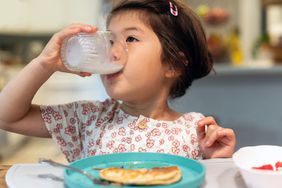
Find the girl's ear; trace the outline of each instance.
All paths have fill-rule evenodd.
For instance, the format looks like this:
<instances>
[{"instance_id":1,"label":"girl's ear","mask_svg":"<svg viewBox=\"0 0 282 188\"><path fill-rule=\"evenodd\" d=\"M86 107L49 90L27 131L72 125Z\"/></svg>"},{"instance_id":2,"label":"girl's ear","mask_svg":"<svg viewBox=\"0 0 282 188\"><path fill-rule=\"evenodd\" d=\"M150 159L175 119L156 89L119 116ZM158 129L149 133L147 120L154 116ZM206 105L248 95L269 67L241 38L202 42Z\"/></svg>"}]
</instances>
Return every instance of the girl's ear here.
<instances>
[{"instance_id":1,"label":"girl's ear","mask_svg":"<svg viewBox=\"0 0 282 188\"><path fill-rule=\"evenodd\" d=\"M173 65L168 65L165 73L165 77L168 78L176 78L180 76L181 75L181 71L178 67L178 69L172 66Z\"/></svg>"},{"instance_id":2,"label":"girl's ear","mask_svg":"<svg viewBox=\"0 0 282 188\"><path fill-rule=\"evenodd\" d=\"M184 70L183 71L180 67L176 67L174 66L170 63L168 63L166 67L165 77L166 76L168 78L177 78L182 75ZM186 67L188 64L188 60L186 58L185 54L183 52L179 52L178 60L181 62L183 62L185 65Z\"/></svg>"}]
</instances>

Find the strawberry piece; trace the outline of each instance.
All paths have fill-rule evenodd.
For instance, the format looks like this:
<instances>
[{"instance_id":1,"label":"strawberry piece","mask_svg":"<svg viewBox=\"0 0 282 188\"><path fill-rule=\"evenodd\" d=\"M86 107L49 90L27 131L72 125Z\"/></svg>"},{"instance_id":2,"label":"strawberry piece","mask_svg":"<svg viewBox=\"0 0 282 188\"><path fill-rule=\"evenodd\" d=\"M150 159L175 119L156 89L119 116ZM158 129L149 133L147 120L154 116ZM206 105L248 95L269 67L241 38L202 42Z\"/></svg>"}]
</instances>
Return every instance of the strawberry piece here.
<instances>
[{"instance_id":1,"label":"strawberry piece","mask_svg":"<svg viewBox=\"0 0 282 188\"><path fill-rule=\"evenodd\" d=\"M275 166L276 170L277 171L281 169L282 169L282 162L281 161L277 161L279 162L276 162Z\"/></svg>"},{"instance_id":2,"label":"strawberry piece","mask_svg":"<svg viewBox=\"0 0 282 188\"><path fill-rule=\"evenodd\" d=\"M258 167L252 167L252 169L263 170L272 170L273 171L274 170L272 165L270 164L265 164L267 165L263 165Z\"/></svg>"}]
</instances>

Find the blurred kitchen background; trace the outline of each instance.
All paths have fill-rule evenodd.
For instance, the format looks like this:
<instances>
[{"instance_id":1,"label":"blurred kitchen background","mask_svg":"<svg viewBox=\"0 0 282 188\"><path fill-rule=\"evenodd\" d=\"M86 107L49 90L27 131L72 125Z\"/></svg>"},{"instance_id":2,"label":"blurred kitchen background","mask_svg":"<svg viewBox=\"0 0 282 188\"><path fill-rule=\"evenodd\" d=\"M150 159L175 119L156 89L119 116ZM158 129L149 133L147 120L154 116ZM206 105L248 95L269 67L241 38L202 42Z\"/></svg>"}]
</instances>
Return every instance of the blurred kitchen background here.
<instances>
[{"instance_id":1,"label":"blurred kitchen background","mask_svg":"<svg viewBox=\"0 0 282 188\"><path fill-rule=\"evenodd\" d=\"M180 99L171 102L171 105L180 111L195 111L214 116L222 126L233 128L237 134L238 140L237 148L248 145L269 144L282 145L282 12L282 0L186 0L198 14L206 31L209 49L215 61L215 71L206 78L196 81L186 95ZM96 25L101 29L105 29L105 19L108 11L117 0L0 0L0 91L8 81L32 59L38 55L53 34L68 24L80 22ZM33 102L40 104L51 104L62 103L82 99L90 99L101 100L106 98L107 96L97 75L87 78L81 78L77 76L63 73L55 73L47 82L36 95ZM48 157L65 163L64 158L53 141L49 139L32 138L5 132L0 130L0 163L7 164L26 162L35 162L41 157Z\"/></svg>"}]
</instances>

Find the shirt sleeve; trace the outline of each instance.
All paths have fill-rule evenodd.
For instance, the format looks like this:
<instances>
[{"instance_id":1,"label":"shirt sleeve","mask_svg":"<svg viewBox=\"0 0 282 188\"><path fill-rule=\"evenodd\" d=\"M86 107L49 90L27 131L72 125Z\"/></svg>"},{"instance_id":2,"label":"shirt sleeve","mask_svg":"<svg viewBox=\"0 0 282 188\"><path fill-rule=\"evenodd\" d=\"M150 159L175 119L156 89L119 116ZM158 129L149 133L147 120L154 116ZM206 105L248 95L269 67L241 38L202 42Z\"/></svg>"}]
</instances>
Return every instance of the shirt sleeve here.
<instances>
[{"instance_id":1,"label":"shirt sleeve","mask_svg":"<svg viewBox=\"0 0 282 188\"><path fill-rule=\"evenodd\" d=\"M188 127L189 127L190 131L190 140L191 152L192 158L197 160L202 159L203 159L203 153L200 147L198 140L197 132L196 130L198 125L197 125L199 121L205 117L203 114L196 112L192 112L190 113L186 113L184 116L185 119Z\"/></svg>"},{"instance_id":2,"label":"shirt sleeve","mask_svg":"<svg viewBox=\"0 0 282 188\"><path fill-rule=\"evenodd\" d=\"M107 110L105 110L110 103L109 99L103 102L97 101L79 101L65 104L61 105L50 105L46 106L44 105L40 106L41 112L42 117L47 128L50 134L59 146L62 151L66 157L69 162L74 161L85 157L85 150L87 146L85 144L87 129L91 126L96 126L97 119ZM90 128L93 130L94 128Z\"/></svg>"}]
</instances>

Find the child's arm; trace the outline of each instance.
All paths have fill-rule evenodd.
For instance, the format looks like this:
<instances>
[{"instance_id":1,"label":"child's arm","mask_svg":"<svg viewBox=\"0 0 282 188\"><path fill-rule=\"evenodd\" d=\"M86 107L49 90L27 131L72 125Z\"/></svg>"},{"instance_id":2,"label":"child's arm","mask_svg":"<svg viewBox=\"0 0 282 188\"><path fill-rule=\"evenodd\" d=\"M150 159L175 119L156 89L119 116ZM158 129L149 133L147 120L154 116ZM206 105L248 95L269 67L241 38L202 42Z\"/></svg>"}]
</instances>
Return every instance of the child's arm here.
<instances>
[{"instance_id":1,"label":"child's arm","mask_svg":"<svg viewBox=\"0 0 282 188\"><path fill-rule=\"evenodd\" d=\"M232 157L232 155L234 151L236 143L236 138L235 134L233 130L228 128L223 128L219 126L216 122L213 117L208 117L204 118L198 122L197 133L201 149L203 152L204 158L215 158Z\"/></svg>"},{"instance_id":2,"label":"child's arm","mask_svg":"<svg viewBox=\"0 0 282 188\"><path fill-rule=\"evenodd\" d=\"M9 131L22 134L43 137L50 137L50 136L44 124L41 114L39 106L31 104L32 99L38 90L51 75L56 71L69 72L62 63L60 57L60 51L61 45L64 39L80 32L84 32L91 33L96 31L96 28L88 25L78 24L74 24L67 27L54 35L50 40L40 55L29 63L14 79L7 84L0 94L0 128ZM83 76L87 76L87 73L74 73Z\"/></svg>"}]
</instances>

